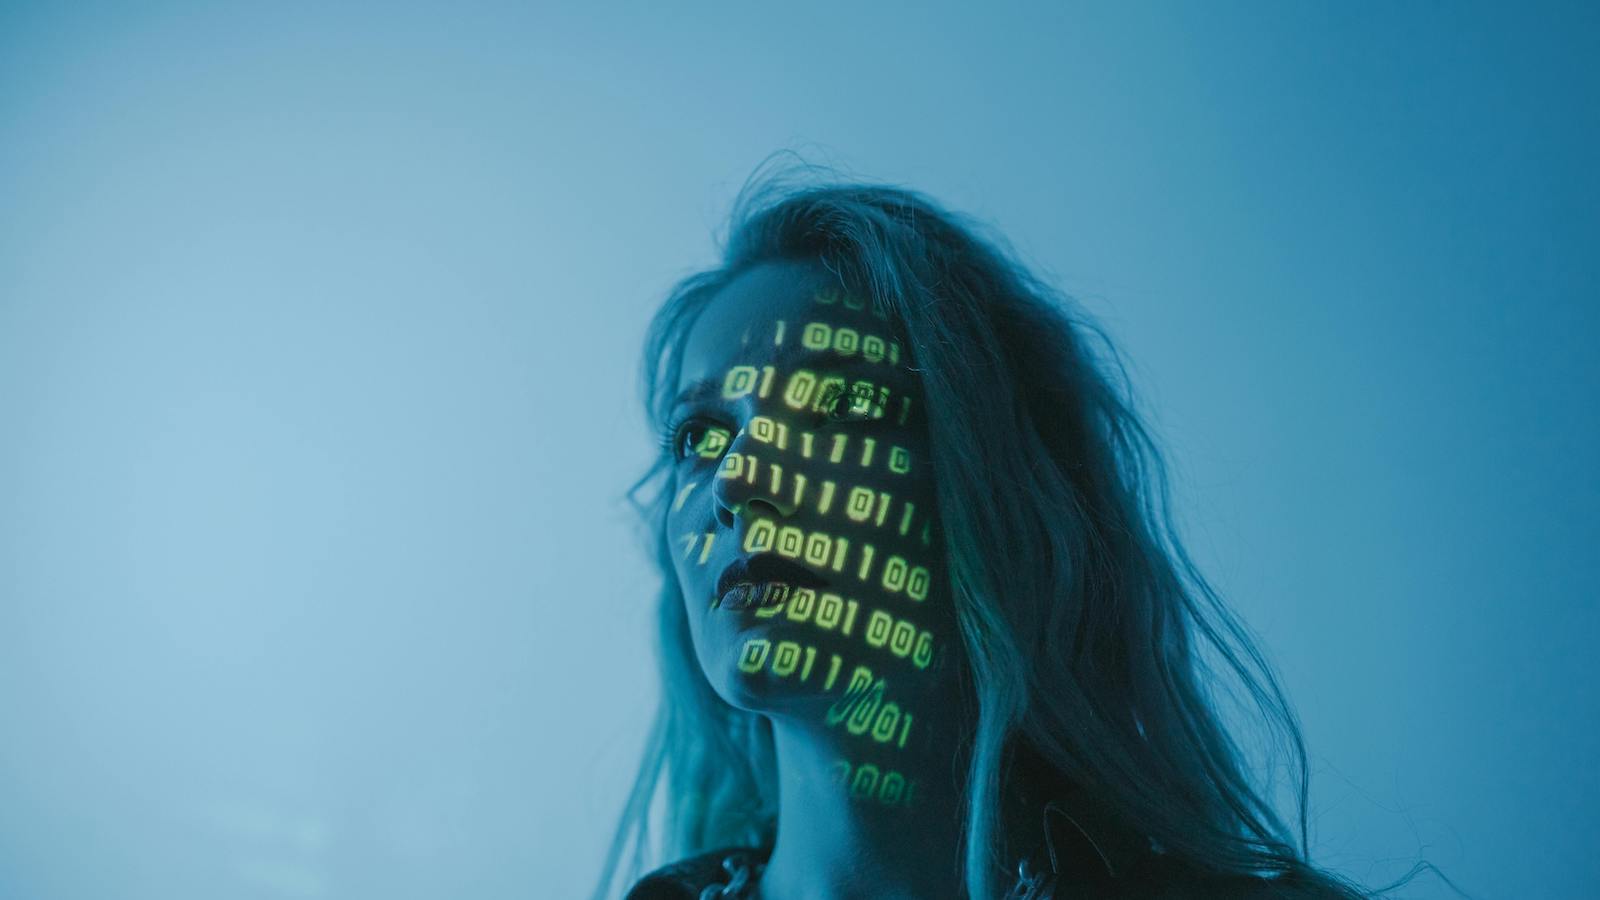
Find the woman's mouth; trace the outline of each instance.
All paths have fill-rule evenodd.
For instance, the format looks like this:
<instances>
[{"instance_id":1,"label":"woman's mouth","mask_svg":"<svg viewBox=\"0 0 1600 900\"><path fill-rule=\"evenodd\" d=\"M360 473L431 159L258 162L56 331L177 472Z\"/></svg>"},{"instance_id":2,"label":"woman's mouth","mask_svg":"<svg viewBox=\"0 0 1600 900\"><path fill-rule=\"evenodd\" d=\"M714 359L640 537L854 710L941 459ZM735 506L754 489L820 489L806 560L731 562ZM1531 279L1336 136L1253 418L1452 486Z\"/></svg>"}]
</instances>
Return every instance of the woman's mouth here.
<instances>
[{"instance_id":1,"label":"woman's mouth","mask_svg":"<svg viewBox=\"0 0 1600 900\"><path fill-rule=\"evenodd\" d=\"M712 606L733 609L782 604L786 599L790 590L797 588L822 588L828 584L827 579L805 567L775 554L766 553L736 560L721 573L714 594Z\"/></svg>"},{"instance_id":2,"label":"woman's mouth","mask_svg":"<svg viewBox=\"0 0 1600 900\"><path fill-rule=\"evenodd\" d=\"M759 583L739 582L718 597L714 605L725 609L734 610L754 607L775 606L785 602L791 586L780 582L763 582Z\"/></svg>"}]
</instances>

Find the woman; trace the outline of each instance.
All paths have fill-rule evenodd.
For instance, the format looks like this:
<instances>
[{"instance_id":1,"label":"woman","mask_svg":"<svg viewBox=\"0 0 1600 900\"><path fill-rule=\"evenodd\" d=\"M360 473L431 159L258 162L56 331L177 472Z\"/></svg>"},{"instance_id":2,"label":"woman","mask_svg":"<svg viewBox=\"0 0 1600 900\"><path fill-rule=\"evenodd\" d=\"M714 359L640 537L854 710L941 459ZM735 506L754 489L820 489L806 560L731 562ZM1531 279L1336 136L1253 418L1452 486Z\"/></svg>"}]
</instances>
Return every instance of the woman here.
<instances>
[{"instance_id":1,"label":"woman","mask_svg":"<svg viewBox=\"0 0 1600 900\"><path fill-rule=\"evenodd\" d=\"M1176 543L1160 457L1124 393L1117 356L1098 330L974 227L913 192L852 184L793 187L772 179L741 195L722 267L682 281L655 318L647 340L645 380L650 414L663 431L661 462L638 484L658 487L645 511L665 580L658 608L665 696L597 896L647 847L650 801L663 789L669 852L681 861L635 883L629 897L1180 897L1199 896L1362 897L1354 887L1305 861L1305 760L1297 725L1267 664ZM1226 677L1292 757L1301 807L1298 845L1251 777L1211 700Z\"/></svg>"}]
</instances>

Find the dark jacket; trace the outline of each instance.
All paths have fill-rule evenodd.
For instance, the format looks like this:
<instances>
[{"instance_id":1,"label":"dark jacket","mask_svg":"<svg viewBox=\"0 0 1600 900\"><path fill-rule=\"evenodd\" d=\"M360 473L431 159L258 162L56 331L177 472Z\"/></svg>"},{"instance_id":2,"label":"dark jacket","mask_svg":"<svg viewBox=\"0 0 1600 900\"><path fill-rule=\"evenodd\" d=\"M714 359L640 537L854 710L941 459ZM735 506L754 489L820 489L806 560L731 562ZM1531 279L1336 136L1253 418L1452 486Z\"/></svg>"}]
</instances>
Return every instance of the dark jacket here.
<instances>
[{"instance_id":1,"label":"dark jacket","mask_svg":"<svg viewBox=\"0 0 1600 900\"><path fill-rule=\"evenodd\" d=\"M1316 897L1320 892L1278 880L1207 873L1155 851L1146 844L1125 840L1108 828L1089 829L1075 819L1061 814L1049 816L1048 842L1019 867L1018 878L1004 900L1188 900L1192 898L1236 898L1240 900ZM633 886L625 900L700 900L704 897L726 900L758 897L759 877L772 848L726 848L692 857L655 871ZM952 894L961 894L960 886L953 886Z\"/></svg>"}]
</instances>

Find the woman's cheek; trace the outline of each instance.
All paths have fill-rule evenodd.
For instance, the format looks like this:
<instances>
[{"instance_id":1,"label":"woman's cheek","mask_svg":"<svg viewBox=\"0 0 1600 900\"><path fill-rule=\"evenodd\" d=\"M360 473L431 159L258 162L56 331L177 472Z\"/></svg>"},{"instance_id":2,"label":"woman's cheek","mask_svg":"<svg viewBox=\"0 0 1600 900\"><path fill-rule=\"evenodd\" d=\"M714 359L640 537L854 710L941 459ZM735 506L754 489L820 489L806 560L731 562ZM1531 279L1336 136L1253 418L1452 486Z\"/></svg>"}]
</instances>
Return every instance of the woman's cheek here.
<instances>
[{"instance_id":1,"label":"woman's cheek","mask_svg":"<svg viewBox=\"0 0 1600 900\"><path fill-rule=\"evenodd\" d=\"M708 574L711 555L705 552L715 530L714 518L711 513L711 499L706 477L685 476L676 478L672 487L673 495L666 519L668 547L681 591L687 599L709 589ZM697 605L690 603L692 612Z\"/></svg>"}]
</instances>

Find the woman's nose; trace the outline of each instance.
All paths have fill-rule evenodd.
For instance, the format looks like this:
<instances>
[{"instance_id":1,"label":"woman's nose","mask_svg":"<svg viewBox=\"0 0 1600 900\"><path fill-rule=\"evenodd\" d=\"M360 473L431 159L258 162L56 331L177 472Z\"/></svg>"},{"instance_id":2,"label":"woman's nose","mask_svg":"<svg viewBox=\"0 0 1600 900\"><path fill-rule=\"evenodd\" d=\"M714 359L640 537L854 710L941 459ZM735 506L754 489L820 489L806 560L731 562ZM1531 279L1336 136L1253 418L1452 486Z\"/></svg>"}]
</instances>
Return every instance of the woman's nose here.
<instances>
[{"instance_id":1,"label":"woman's nose","mask_svg":"<svg viewBox=\"0 0 1600 900\"><path fill-rule=\"evenodd\" d=\"M792 516L798 510L791 483L798 473L787 471L783 461L770 445L751 439L746 431L742 431L731 441L714 477L713 493L716 500L716 512L719 522L729 528L733 527L735 517L756 517L782 519Z\"/></svg>"}]
</instances>

